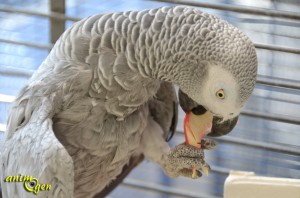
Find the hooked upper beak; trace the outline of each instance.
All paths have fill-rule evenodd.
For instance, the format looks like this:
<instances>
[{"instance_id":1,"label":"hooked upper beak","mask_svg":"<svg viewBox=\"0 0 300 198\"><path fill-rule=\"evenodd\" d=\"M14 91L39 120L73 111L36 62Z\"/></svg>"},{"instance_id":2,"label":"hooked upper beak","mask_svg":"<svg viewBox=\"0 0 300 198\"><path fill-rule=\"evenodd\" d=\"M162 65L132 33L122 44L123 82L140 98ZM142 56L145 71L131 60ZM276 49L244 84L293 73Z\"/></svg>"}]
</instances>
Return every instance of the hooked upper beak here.
<instances>
[{"instance_id":1,"label":"hooked upper beak","mask_svg":"<svg viewBox=\"0 0 300 198\"><path fill-rule=\"evenodd\" d=\"M236 126L238 120L238 116L235 117L227 120L223 121L223 118L218 115L213 114L215 113L210 112L203 106L198 104L194 101L186 94L179 89L179 103L182 108L186 113L191 112L195 115L198 116L202 116L202 118L200 119L194 119L198 121L195 122L207 122L205 123L201 123L205 126L211 125L211 131L206 135L210 136L215 137L226 135ZM212 115L210 120L208 119L203 119L203 116L208 117L205 115L209 115L210 114ZM191 123L191 125L199 126L199 123ZM211 123L206 123L209 122Z\"/></svg>"},{"instance_id":2,"label":"hooked upper beak","mask_svg":"<svg viewBox=\"0 0 300 198\"><path fill-rule=\"evenodd\" d=\"M215 137L226 135L231 132L236 125L238 120L238 116L235 117L222 122L222 118L216 117L214 117L212 123L212 127L211 132L207 134L208 136Z\"/></svg>"}]
</instances>

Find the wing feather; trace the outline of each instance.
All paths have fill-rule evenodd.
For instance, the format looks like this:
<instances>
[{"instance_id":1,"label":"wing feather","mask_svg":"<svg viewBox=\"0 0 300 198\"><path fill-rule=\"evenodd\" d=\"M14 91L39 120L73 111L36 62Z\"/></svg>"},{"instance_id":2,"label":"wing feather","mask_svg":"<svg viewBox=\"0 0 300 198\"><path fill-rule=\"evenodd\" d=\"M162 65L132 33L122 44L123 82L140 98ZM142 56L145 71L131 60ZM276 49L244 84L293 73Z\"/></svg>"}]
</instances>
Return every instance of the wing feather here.
<instances>
[{"instance_id":1,"label":"wing feather","mask_svg":"<svg viewBox=\"0 0 300 198\"><path fill-rule=\"evenodd\" d=\"M164 132L164 138L168 141L172 138L176 130L178 118L178 100L176 94L176 92L174 86L170 83L166 82L162 82L160 87L157 93L155 98L149 102L149 106L150 112L154 120L155 121L161 126Z\"/></svg>"},{"instance_id":2,"label":"wing feather","mask_svg":"<svg viewBox=\"0 0 300 198\"><path fill-rule=\"evenodd\" d=\"M24 182L16 182L12 183L4 181L7 176L19 176L20 174L24 176L31 176L38 179L39 184L51 184L51 191L41 191L38 193L38 197L73 197L74 183L74 171L72 159L66 150L56 137L52 128L53 102L50 97L37 100L33 100L36 97L26 98L26 92L21 99L20 103L16 102L17 105L13 107L10 116L10 131L7 131L6 138L2 145L3 147L0 154L0 161L1 165L0 169L1 185L3 197L31 197L34 195L24 190ZM31 99L36 102L40 101L33 106ZM13 122L13 120L17 120L17 122Z\"/></svg>"}]
</instances>

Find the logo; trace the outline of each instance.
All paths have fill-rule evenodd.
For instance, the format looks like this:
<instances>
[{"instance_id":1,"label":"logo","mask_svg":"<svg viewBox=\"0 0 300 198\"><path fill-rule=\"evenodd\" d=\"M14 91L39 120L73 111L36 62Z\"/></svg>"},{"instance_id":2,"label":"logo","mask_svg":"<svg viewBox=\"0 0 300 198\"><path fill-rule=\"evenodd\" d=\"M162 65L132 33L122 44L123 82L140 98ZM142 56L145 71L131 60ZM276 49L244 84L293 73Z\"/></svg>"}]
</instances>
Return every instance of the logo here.
<instances>
[{"instance_id":1,"label":"logo","mask_svg":"<svg viewBox=\"0 0 300 198\"><path fill-rule=\"evenodd\" d=\"M24 175L24 176L20 174L21 175L15 176L7 176L4 180L4 182L10 183L13 182L22 182L25 190L36 195L41 191L48 191L51 189L51 185L49 184L40 184L37 178L31 177L33 176L28 176Z\"/></svg>"}]
</instances>

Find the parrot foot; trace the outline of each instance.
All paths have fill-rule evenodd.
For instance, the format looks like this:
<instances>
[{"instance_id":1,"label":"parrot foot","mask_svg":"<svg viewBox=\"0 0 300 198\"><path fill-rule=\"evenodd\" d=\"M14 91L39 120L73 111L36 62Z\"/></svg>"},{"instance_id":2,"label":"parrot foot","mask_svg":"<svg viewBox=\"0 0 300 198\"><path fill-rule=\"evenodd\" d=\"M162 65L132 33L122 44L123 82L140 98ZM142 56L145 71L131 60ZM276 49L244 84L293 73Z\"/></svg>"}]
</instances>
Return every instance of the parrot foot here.
<instances>
[{"instance_id":1,"label":"parrot foot","mask_svg":"<svg viewBox=\"0 0 300 198\"><path fill-rule=\"evenodd\" d=\"M200 178L203 174L198 170L201 169L203 173L208 174L210 167L204 160L204 150L202 149L211 149L215 147L215 143L213 141L209 140L203 140L205 141L201 141L201 146L203 142L203 148L198 148L191 145L188 145L184 143L176 146L168 153L167 157L167 161L164 168L165 173L169 176L173 178L180 176L186 177L194 179ZM191 169L195 169L196 172L193 175L193 170Z\"/></svg>"}]
</instances>

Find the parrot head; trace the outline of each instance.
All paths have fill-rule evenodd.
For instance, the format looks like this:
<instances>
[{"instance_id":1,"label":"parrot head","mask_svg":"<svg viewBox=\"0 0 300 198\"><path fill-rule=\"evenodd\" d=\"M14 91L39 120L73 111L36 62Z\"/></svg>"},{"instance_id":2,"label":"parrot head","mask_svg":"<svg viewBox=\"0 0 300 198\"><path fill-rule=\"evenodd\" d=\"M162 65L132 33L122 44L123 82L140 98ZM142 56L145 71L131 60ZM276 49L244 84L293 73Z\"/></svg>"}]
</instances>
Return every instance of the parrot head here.
<instances>
[{"instance_id":1,"label":"parrot head","mask_svg":"<svg viewBox=\"0 0 300 198\"><path fill-rule=\"evenodd\" d=\"M206 132L208 136L220 136L228 134L235 126L238 120L238 117L243 106L243 104L240 100L239 92L240 93L237 83L234 79L232 75L229 74L221 68L217 67L212 67L207 77L205 82L202 84L202 88L198 95L198 102L197 102L191 98L179 88L179 102L182 109L186 112L188 116L193 115L199 119L194 119L189 121L198 123L189 123L195 130L204 132L208 126L212 128Z\"/></svg>"},{"instance_id":2,"label":"parrot head","mask_svg":"<svg viewBox=\"0 0 300 198\"><path fill-rule=\"evenodd\" d=\"M222 31L216 31L215 37L203 41L200 47L199 60L193 65L201 63L201 66L196 66L190 74L190 78L185 77L185 81L188 86L179 86L179 102L181 107L187 114L187 116L193 116L193 119L187 119L192 130L208 131L204 128L210 127L210 131L206 132L208 136L220 136L228 134L235 126L238 120L239 114L253 91L255 85L257 72L257 58L255 48L253 44L248 37L235 27L231 26L222 21L218 24L225 24ZM194 131L193 133L199 133Z\"/></svg>"}]
</instances>

